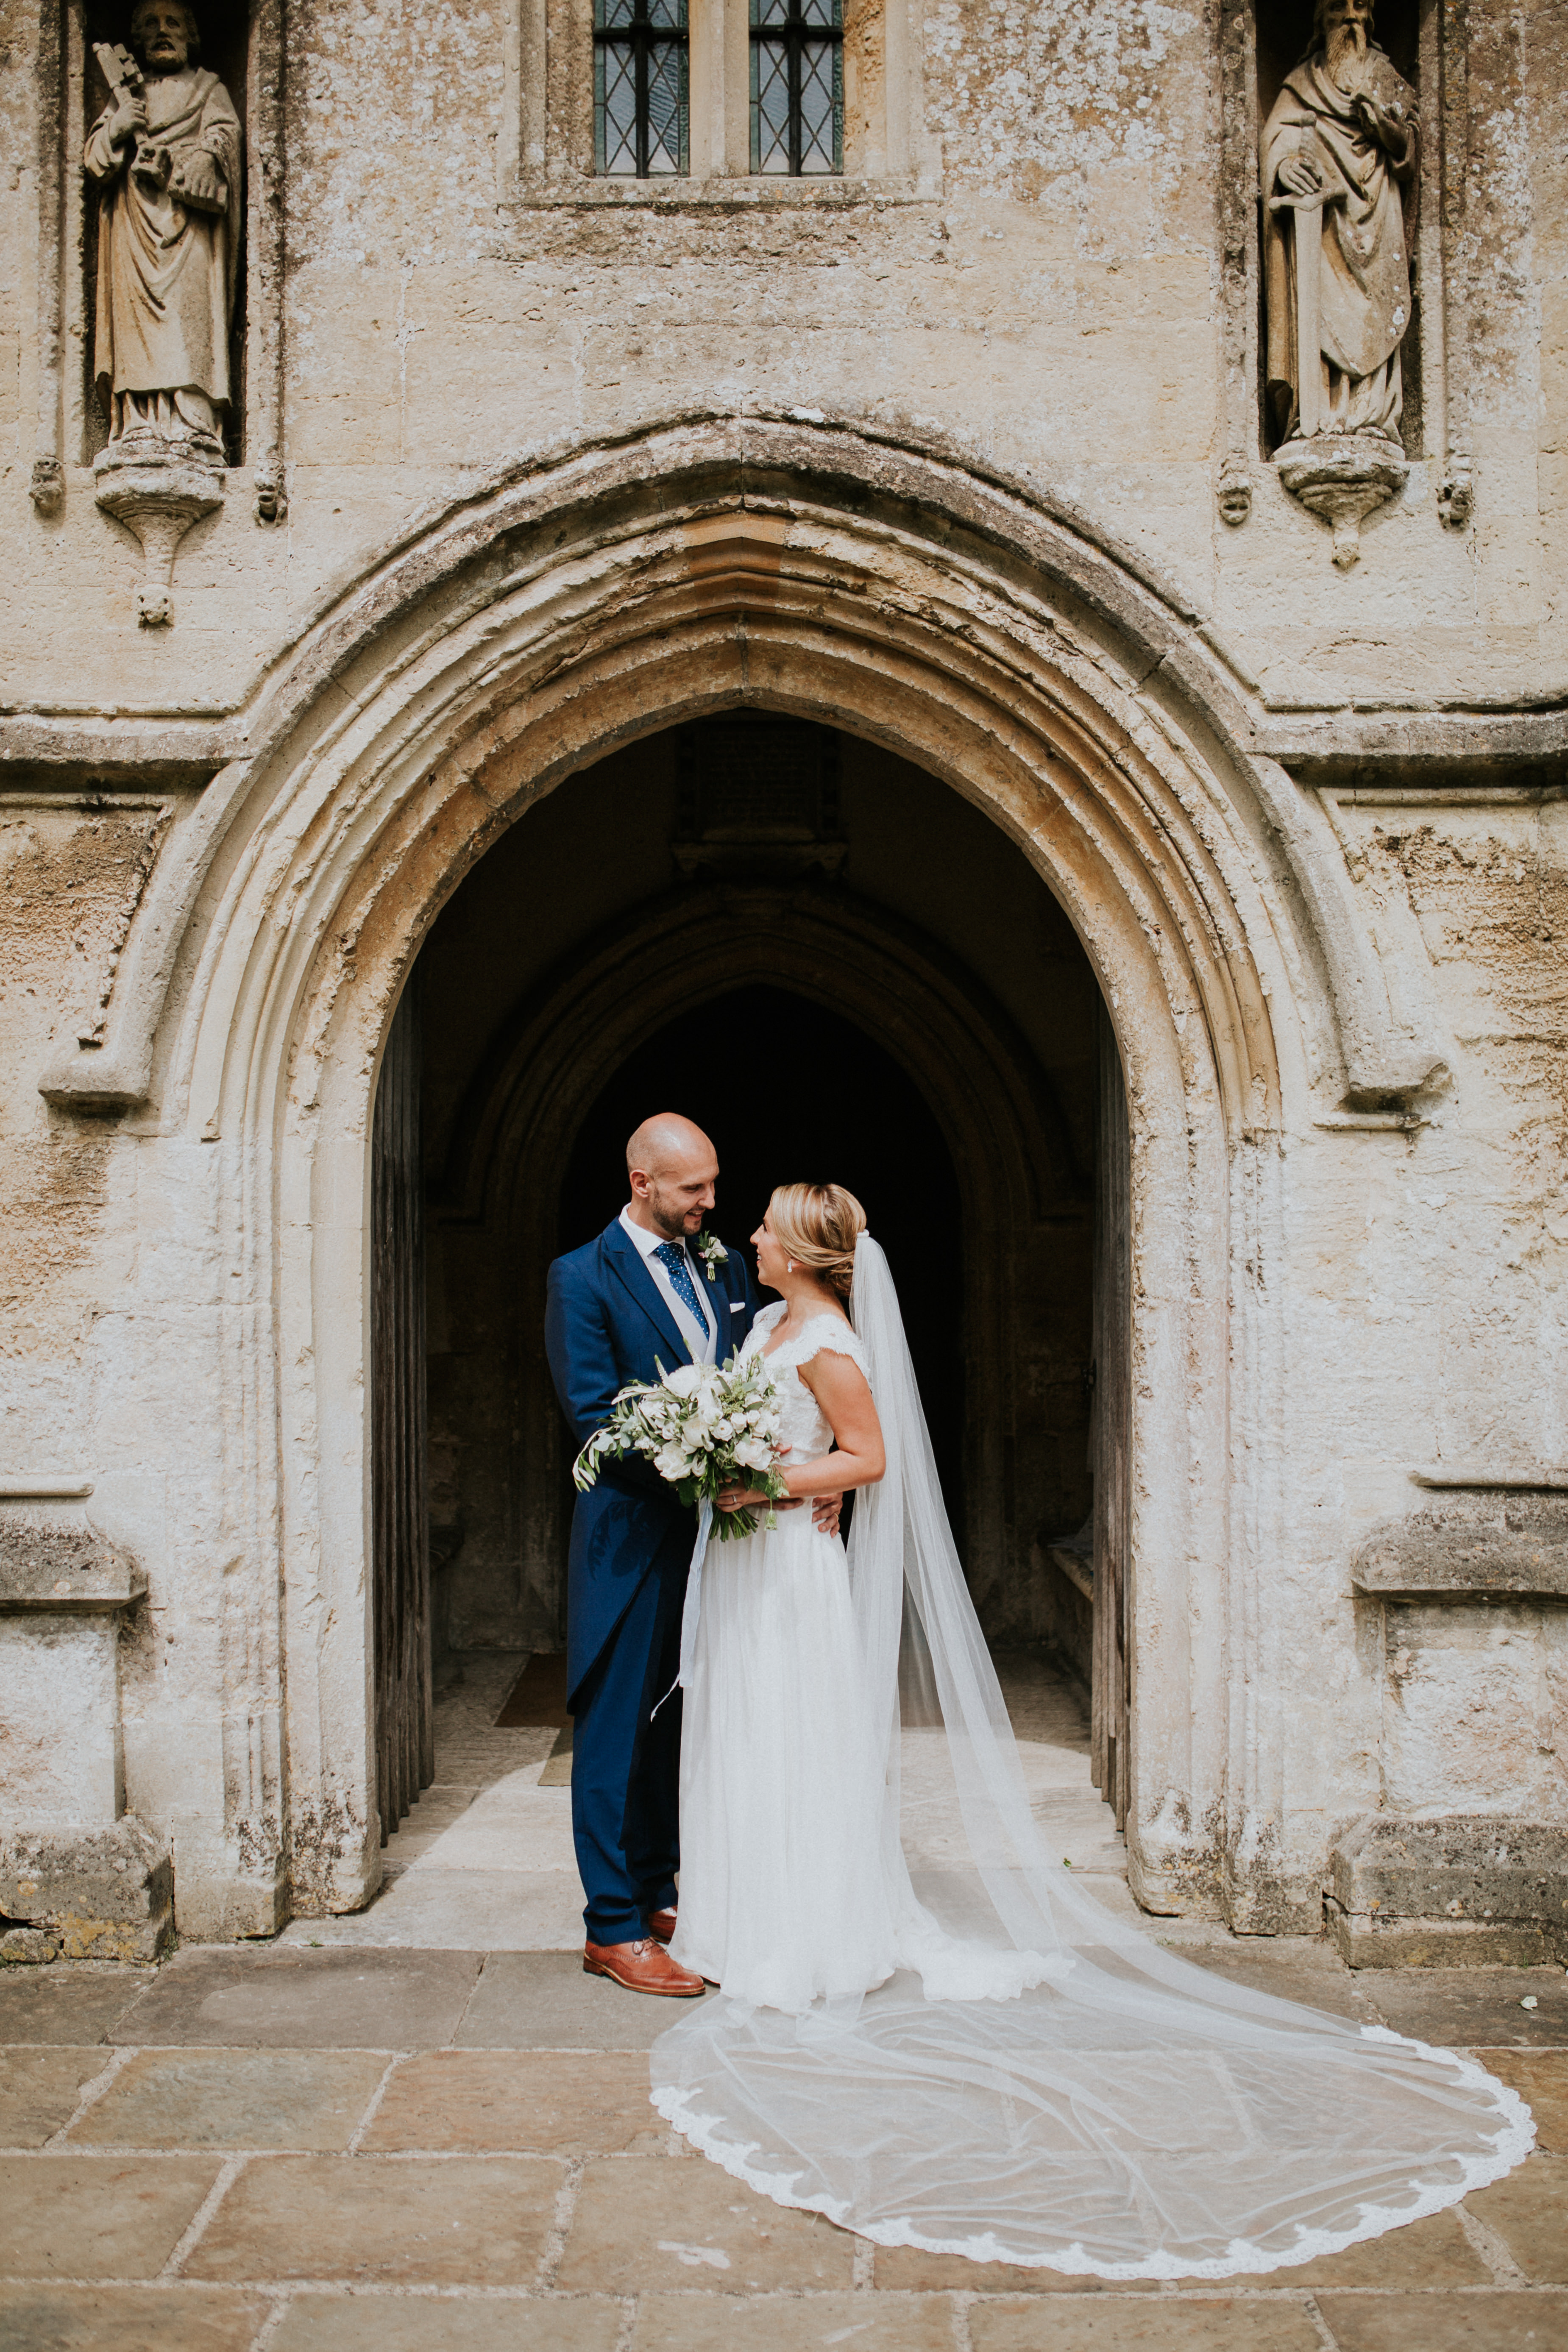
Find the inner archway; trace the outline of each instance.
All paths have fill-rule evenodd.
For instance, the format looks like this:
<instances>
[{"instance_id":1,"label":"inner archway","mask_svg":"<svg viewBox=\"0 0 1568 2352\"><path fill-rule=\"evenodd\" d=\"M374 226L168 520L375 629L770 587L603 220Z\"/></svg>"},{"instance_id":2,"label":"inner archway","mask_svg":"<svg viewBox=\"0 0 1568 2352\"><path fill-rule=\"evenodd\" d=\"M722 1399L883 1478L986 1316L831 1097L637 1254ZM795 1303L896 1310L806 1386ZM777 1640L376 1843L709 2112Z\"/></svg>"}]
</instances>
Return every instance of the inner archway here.
<instances>
[{"instance_id":1,"label":"inner archway","mask_svg":"<svg viewBox=\"0 0 1568 2352\"><path fill-rule=\"evenodd\" d=\"M776 1182L800 1180L841 1181L862 1201L893 1269L952 1522L963 1539L963 1284L961 1186L942 1129L913 1079L872 1036L839 1013L784 989L765 984L744 987L674 1020L636 1049L608 1081L580 1128L560 1200L560 1247L570 1250L593 1237L625 1203L622 1149L634 1126L654 1107L678 1106L722 1142L719 1209L713 1222L730 1246L745 1246Z\"/></svg>"}]
</instances>

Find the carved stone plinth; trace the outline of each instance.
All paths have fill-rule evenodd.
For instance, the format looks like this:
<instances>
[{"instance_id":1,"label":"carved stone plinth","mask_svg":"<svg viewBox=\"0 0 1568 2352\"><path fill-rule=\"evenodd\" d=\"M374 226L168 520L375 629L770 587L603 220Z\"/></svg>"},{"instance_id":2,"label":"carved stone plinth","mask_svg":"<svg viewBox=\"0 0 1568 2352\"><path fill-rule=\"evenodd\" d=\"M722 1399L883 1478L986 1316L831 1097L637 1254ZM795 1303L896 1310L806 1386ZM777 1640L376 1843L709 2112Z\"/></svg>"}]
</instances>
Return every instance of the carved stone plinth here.
<instances>
[{"instance_id":1,"label":"carved stone plinth","mask_svg":"<svg viewBox=\"0 0 1568 2352\"><path fill-rule=\"evenodd\" d=\"M1283 487L1309 509L1329 520L1332 529L1332 560L1337 569L1348 572L1360 560L1360 527L1365 516L1400 493L1408 475L1408 463L1394 444L1381 436L1321 435L1285 443L1276 454L1275 464Z\"/></svg>"},{"instance_id":2,"label":"carved stone plinth","mask_svg":"<svg viewBox=\"0 0 1568 2352\"><path fill-rule=\"evenodd\" d=\"M196 520L223 506L226 478L221 446L206 435L173 444L153 434L131 434L107 446L95 459L96 499L100 509L132 531L141 543L145 565L136 597L138 618L146 628L166 626L173 617L172 574L177 544Z\"/></svg>"}]
</instances>

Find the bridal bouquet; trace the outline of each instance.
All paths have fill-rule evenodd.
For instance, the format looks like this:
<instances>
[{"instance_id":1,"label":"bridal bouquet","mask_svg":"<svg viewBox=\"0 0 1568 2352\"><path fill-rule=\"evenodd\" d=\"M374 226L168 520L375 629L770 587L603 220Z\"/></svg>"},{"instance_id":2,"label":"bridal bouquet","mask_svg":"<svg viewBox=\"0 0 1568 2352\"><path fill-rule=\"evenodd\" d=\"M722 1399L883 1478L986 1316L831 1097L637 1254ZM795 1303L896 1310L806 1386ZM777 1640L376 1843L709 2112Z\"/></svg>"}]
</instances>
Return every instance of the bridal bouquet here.
<instances>
[{"instance_id":1,"label":"bridal bouquet","mask_svg":"<svg viewBox=\"0 0 1568 2352\"><path fill-rule=\"evenodd\" d=\"M618 1393L611 1417L585 1444L574 1466L574 1481L584 1493L595 1484L605 1458L636 1453L646 1457L688 1506L714 1503L721 1487L736 1483L760 1489L774 1499L788 1491L776 1464L783 1402L757 1357L720 1367L679 1366L653 1383L629 1385ZM746 1508L729 1513L713 1510L713 1530L721 1540L752 1534L758 1525L755 1511ZM777 1524L771 1509L765 1523L771 1531Z\"/></svg>"}]
</instances>

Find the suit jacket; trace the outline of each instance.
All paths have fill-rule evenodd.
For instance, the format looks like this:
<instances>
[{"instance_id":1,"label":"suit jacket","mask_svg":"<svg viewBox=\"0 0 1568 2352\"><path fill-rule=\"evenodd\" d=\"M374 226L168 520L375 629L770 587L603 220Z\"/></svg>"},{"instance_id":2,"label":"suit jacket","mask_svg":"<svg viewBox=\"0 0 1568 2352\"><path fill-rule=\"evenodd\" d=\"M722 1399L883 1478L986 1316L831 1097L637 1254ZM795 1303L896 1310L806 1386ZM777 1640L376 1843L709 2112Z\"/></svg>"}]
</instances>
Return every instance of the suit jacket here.
<instances>
[{"instance_id":1,"label":"suit jacket","mask_svg":"<svg viewBox=\"0 0 1568 2352\"><path fill-rule=\"evenodd\" d=\"M618 1390L691 1361L691 1355L655 1280L617 1218L595 1241L554 1261L549 1271L544 1338L552 1374L577 1449L609 1416ZM568 1694L574 1696L648 1572L682 1573L695 1538L696 1513L680 1506L671 1487L638 1456L605 1464L595 1486L574 1503L568 1570ZM716 1360L721 1363L748 1334L758 1305L751 1276L738 1252L732 1252L710 1283L698 1263L693 1276L719 1325Z\"/></svg>"}]
</instances>

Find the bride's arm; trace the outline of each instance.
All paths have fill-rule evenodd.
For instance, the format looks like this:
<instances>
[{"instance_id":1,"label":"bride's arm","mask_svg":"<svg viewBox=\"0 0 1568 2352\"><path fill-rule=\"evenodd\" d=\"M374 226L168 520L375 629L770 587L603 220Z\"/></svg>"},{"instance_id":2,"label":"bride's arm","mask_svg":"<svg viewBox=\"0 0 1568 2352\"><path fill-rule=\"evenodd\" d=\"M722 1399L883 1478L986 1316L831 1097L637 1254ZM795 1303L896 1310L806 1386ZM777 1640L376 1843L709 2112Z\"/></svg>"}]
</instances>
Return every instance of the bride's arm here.
<instances>
[{"instance_id":1,"label":"bride's arm","mask_svg":"<svg viewBox=\"0 0 1568 2352\"><path fill-rule=\"evenodd\" d=\"M837 1450L782 1471L789 1496L799 1498L838 1494L880 1482L885 1471L885 1452L879 1422L869 1386L863 1373L850 1359L826 1347L800 1370L799 1377L812 1391L833 1431ZM767 1501L765 1495L739 1487L721 1490L719 1507L730 1510Z\"/></svg>"}]
</instances>

